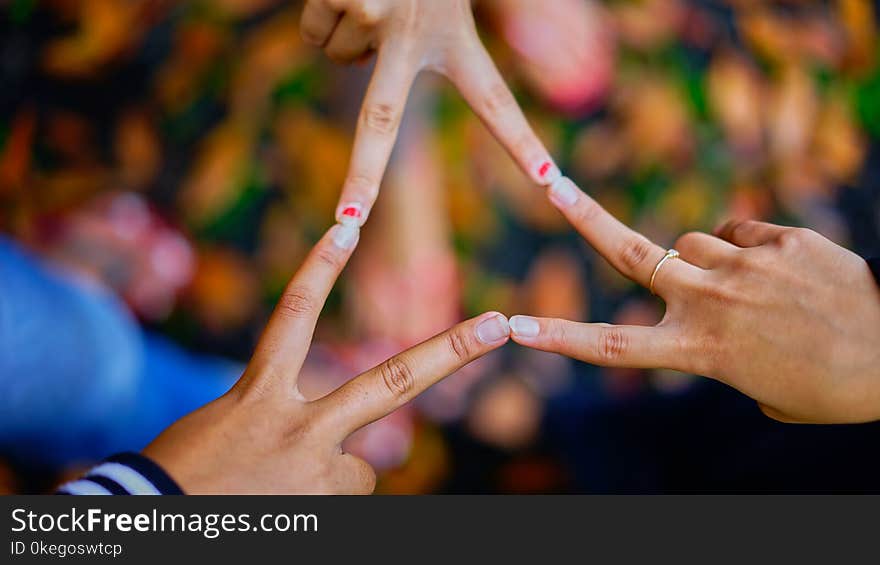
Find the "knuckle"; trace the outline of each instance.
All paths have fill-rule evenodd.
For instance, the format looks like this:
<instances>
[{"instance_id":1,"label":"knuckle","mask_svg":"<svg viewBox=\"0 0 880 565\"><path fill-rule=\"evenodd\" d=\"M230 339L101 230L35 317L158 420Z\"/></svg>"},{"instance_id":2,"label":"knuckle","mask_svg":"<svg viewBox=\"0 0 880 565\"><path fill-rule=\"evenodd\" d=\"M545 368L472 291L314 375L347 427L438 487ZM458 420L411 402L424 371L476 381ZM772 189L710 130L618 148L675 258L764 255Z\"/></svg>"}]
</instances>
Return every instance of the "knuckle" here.
<instances>
[{"instance_id":1,"label":"knuckle","mask_svg":"<svg viewBox=\"0 0 880 565\"><path fill-rule=\"evenodd\" d=\"M642 237L633 237L625 243L620 252L620 259L623 265L632 271L640 267L646 261L651 249L651 245L647 240Z\"/></svg>"},{"instance_id":2,"label":"knuckle","mask_svg":"<svg viewBox=\"0 0 880 565\"><path fill-rule=\"evenodd\" d=\"M548 337L548 340L552 347L559 349L563 348L568 342L566 325L557 321L549 321L546 325L546 333Z\"/></svg>"},{"instance_id":3,"label":"knuckle","mask_svg":"<svg viewBox=\"0 0 880 565\"><path fill-rule=\"evenodd\" d=\"M303 317L310 316L317 313L318 309L318 301L312 292L308 289L298 286L291 286L285 290L278 302L277 309L287 315L294 317Z\"/></svg>"},{"instance_id":4,"label":"knuckle","mask_svg":"<svg viewBox=\"0 0 880 565\"><path fill-rule=\"evenodd\" d=\"M462 331L458 330L454 330L447 333L446 336L449 348L458 360L464 362L470 360L473 355L473 349L471 341L463 335Z\"/></svg>"},{"instance_id":5,"label":"knuckle","mask_svg":"<svg viewBox=\"0 0 880 565\"><path fill-rule=\"evenodd\" d=\"M620 360L627 352L629 348L629 341L625 332L618 328L610 327L604 327L600 329L598 344L598 349L597 353L600 360L607 362L614 362Z\"/></svg>"},{"instance_id":6,"label":"knuckle","mask_svg":"<svg viewBox=\"0 0 880 565\"><path fill-rule=\"evenodd\" d=\"M346 188L355 190L369 198L375 199L378 194L379 183L375 178L365 174L357 173L359 174L353 174L345 180Z\"/></svg>"},{"instance_id":7,"label":"knuckle","mask_svg":"<svg viewBox=\"0 0 880 565\"><path fill-rule=\"evenodd\" d=\"M414 374L408 362L399 356L387 360L379 366L379 372L385 386L393 397L405 397L413 390L415 383Z\"/></svg>"},{"instance_id":8,"label":"knuckle","mask_svg":"<svg viewBox=\"0 0 880 565\"><path fill-rule=\"evenodd\" d=\"M332 250L322 246L316 249L315 250L315 259L324 264L336 270L340 269L343 265L343 260L340 255Z\"/></svg>"},{"instance_id":9,"label":"knuckle","mask_svg":"<svg viewBox=\"0 0 880 565\"><path fill-rule=\"evenodd\" d=\"M516 100L506 85L500 82L494 82L488 89L482 99L483 108L486 114L493 116L499 116L510 108L516 105Z\"/></svg>"},{"instance_id":10,"label":"knuckle","mask_svg":"<svg viewBox=\"0 0 880 565\"><path fill-rule=\"evenodd\" d=\"M792 228L784 231L778 238L778 244L781 249L788 251L797 251L811 239L813 232L811 230L804 228Z\"/></svg>"},{"instance_id":11,"label":"knuckle","mask_svg":"<svg viewBox=\"0 0 880 565\"><path fill-rule=\"evenodd\" d=\"M590 224L599 218L603 211L600 205L594 199L587 197L589 198L581 198L579 203L575 211L575 221L579 225L586 225Z\"/></svg>"},{"instance_id":12,"label":"knuckle","mask_svg":"<svg viewBox=\"0 0 880 565\"><path fill-rule=\"evenodd\" d=\"M391 105L383 103L370 103L364 110L362 120L364 126L370 130L383 135L389 135L395 131L399 117L396 111Z\"/></svg>"}]
</instances>

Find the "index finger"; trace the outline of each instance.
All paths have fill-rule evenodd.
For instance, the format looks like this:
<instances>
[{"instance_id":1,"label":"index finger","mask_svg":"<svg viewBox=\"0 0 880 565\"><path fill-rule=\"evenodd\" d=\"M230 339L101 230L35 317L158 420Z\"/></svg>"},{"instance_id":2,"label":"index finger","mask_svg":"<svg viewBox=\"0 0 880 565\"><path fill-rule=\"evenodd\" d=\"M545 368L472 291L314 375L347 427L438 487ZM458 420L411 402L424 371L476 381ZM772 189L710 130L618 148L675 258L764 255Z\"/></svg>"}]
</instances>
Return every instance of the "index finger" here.
<instances>
[{"instance_id":1,"label":"index finger","mask_svg":"<svg viewBox=\"0 0 880 565\"><path fill-rule=\"evenodd\" d=\"M417 67L410 59L409 48L391 40L382 44L368 89L361 108L348 172L336 212L337 221L357 221L361 226L364 222L377 197L382 179L394 146L410 89L417 73Z\"/></svg>"},{"instance_id":2,"label":"index finger","mask_svg":"<svg viewBox=\"0 0 880 565\"><path fill-rule=\"evenodd\" d=\"M551 186L548 192L550 200L563 214L581 235L620 273L643 286L648 287L655 269L666 253L664 249L622 223L581 190L568 177L560 177ZM654 282L654 288L660 297L666 297L670 290L699 277L703 270L682 260L666 261Z\"/></svg>"},{"instance_id":3,"label":"index finger","mask_svg":"<svg viewBox=\"0 0 880 565\"><path fill-rule=\"evenodd\" d=\"M330 229L311 251L282 294L259 341L249 366L250 374L268 375L291 385L295 384L302 364L308 352L318 317L334 284L350 257L359 237L358 227L337 224Z\"/></svg>"},{"instance_id":4,"label":"index finger","mask_svg":"<svg viewBox=\"0 0 880 565\"><path fill-rule=\"evenodd\" d=\"M408 402L435 383L467 364L506 343L509 338L509 326L506 317L496 312L490 312L461 323L446 331L389 359L383 363L353 379L335 391L315 402L316 407L333 434L338 434L339 442L356 430L387 415Z\"/></svg>"}]
</instances>

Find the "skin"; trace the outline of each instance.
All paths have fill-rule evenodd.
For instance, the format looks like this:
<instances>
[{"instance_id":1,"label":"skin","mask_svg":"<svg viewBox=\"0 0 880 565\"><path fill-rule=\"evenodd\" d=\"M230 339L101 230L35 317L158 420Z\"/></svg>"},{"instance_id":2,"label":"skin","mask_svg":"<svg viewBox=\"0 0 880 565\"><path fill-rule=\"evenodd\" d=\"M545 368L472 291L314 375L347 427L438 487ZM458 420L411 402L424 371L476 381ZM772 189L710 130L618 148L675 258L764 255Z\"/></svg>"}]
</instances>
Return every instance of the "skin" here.
<instances>
[{"instance_id":1,"label":"skin","mask_svg":"<svg viewBox=\"0 0 880 565\"><path fill-rule=\"evenodd\" d=\"M160 465L190 494L261 493L368 494L374 490L377 475L368 463L341 450L342 441L354 431L392 412L447 375L508 341L507 319L493 311L461 323L367 371L322 398L308 402L298 390L297 380L310 344L319 313L333 285L350 256L354 243L346 250L334 244L333 233L328 233L314 248L297 274L293 277L269 321L243 376L226 395L174 423L143 451ZM487 324L495 327L494 336L486 332Z\"/></svg>"},{"instance_id":2,"label":"skin","mask_svg":"<svg viewBox=\"0 0 880 565\"><path fill-rule=\"evenodd\" d=\"M733 221L720 226L713 235L695 232L683 235L674 245L682 259L667 261L656 275L655 291L666 303L665 317L655 327L625 326L537 318L537 336L522 334L529 321L518 316L511 318L512 340L540 350L557 352L593 364L614 367L673 369L713 377L756 399L765 415L786 422L838 423L880 420L880 292L865 260L812 231L754 221ZM621 223L564 177L551 187L549 198L588 242L623 275L646 287L665 250ZM564 199L565 184L571 197Z\"/></svg>"},{"instance_id":3,"label":"skin","mask_svg":"<svg viewBox=\"0 0 880 565\"><path fill-rule=\"evenodd\" d=\"M559 173L555 166L542 175L542 165L553 162L549 154L526 120L516 101L478 37L473 18L470 0L308 0L301 16L301 34L306 42L322 48L332 60L342 63L362 61L378 53L373 75L361 109L347 177L343 188L337 215L351 203L359 204L363 211L362 224L377 197L380 184L395 142L409 92L416 77L422 70L430 70L448 77L487 126L530 178L538 184L548 184Z\"/></svg>"}]
</instances>

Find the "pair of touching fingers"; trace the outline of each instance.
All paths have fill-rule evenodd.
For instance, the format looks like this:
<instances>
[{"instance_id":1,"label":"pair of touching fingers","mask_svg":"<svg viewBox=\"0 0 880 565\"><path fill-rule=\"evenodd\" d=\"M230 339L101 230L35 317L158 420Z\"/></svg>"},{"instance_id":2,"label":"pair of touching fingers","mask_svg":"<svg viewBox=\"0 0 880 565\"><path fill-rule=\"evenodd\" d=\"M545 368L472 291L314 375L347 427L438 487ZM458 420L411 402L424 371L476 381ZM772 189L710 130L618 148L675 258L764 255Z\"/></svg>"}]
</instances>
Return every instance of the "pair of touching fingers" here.
<instances>
[{"instance_id":1,"label":"pair of touching fingers","mask_svg":"<svg viewBox=\"0 0 880 565\"><path fill-rule=\"evenodd\" d=\"M395 143L409 92L416 77L423 70L432 70L447 76L482 120L528 176L538 185L550 185L560 174L546 149L528 123L515 99L477 35L469 0L308 0L301 16L301 34L307 42L320 47L337 62L351 62L364 59L376 51L378 55L373 73L360 113L348 172L336 212L337 220L347 217L354 218L363 224L375 202L384 173Z\"/></svg>"},{"instance_id":2,"label":"pair of touching fingers","mask_svg":"<svg viewBox=\"0 0 880 565\"><path fill-rule=\"evenodd\" d=\"M716 378L755 399L766 415L785 422L848 422L874 420L880 395L876 379L876 342L878 314L875 283L865 260L812 231L755 221L731 221L717 228L713 234L690 232L677 239L672 250L666 250L617 220L567 178L562 176L549 187L548 197L587 242L619 272L665 300L666 314L656 326L629 326L521 316L510 317L511 339L523 345L560 354L601 366L637 368L664 368ZM849 292L841 292L841 283L848 285Z\"/></svg>"},{"instance_id":3,"label":"pair of touching fingers","mask_svg":"<svg viewBox=\"0 0 880 565\"><path fill-rule=\"evenodd\" d=\"M285 398L291 402L284 407L288 417L308 429L308 433L342 457L352 459L351 455L341 453L340 447L344 439L358 429L385 416L405 404L432 385L472 361L506 343L510 337L507 318L496 312L488 312L463 322L393 357L352 379L336 390L317 400L308 401L298 392L297 381L308 352L319 315L334 284L350 257L359 237L359 229L355 226L337 224L317 243L287 286L273 312L244 375L232 390L236 396L264 399Z\"/></svg>"},{"instance_id":4,"label":"pair of touching fingers","mask_svg":"<svg viewBox=\"0 0 880 565\"><path fill-rule=\"evenodd\" d=\"M498 312L488 312L457 325L438 335L397 355L353 379L332 393L311 403L320 411L333 414L340 431L346 436L355 430L392 412L438 381L470 362L506 343L510 337L507 318ZM289 283L276 307L252 357L249 373L263 375L261 382L242 382L238 385L246 388L267 386L266 380L278 379L283 387L295 390L298 376L310 347L317 320L329 293L349 258L357 239L356 230L343 225L336 225L316 244L299 270Z\"/></svg>"},{"instance_id":5,"label":"pair of touching fingers","mask_svg":"<svg viewBox=\"0 0 880 565\"><path fill-rule=\"evenodd\" d=\"M590 245L624 276L648 289L654 276L652 291L665 300L667 307L665 318L655 327L581 323L562 319L540 318L519 315L511 318L512 338L519 343L542 350L553 351L590 363L605 366L635 368L665 368L691 371L693 358L686 352L686 320L682 300L697 286L704 284L706 272L736 246L731 243L708 234L692 233L676 244L683 260L667 260L655 276L654 270L667 251L619 221L566 177L562 177L551 185L548 194L551 201Z\"/></svg>"}]
</instances>

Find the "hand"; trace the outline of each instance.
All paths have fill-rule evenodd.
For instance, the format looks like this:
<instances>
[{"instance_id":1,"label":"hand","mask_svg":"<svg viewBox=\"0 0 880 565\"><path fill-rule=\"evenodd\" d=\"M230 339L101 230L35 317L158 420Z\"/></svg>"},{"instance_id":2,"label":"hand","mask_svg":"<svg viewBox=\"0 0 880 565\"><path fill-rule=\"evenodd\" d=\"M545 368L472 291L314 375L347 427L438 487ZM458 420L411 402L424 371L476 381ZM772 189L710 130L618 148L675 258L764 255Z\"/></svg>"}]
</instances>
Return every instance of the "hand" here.
<instances>
[{"instance_id":1,"label":"hand","mask_svg":"<svg viewBox=\"0 0 880 565\"><path fill-rule=\"evenodd\" d=\"M469 0L308 0L302 13L301 30L305 42L322 47L331 58L342 63L363 59L378 49L378 58L361 111L348 173L337 210L337 219L341 221L345 216L356 218L363 224L378 194L379 187L393 147L410 88L417 74L425 68L445 75L453 82L475 111L525 172L538 184L550 184L559 173L548 153L527 122L520 108L479 39L476 30Z\"/></svg>"},{"instance_id":2,"label":"hand","mask_svg":"<svg viewBox=\"0 0 880 565\"><path fill-rule=\"evenodd\" d=\"M513 340L524 345L560 353L597 365L642 368L662 367L708 376L729 384L758 401L765 415L786 422L861 422L880 419L880 292L865 261L812 231L752 221L732 221L716 230L716 236L695 232L684 235L674 244L682 259L667 261L657 273L654 289L666 302L666 315L656 327L618 326L516 316L510 319ZM623 225L567 179L562 177L549 190L550 199L590 244L621 273L646 287L665 250Z\"/></svg>"},{"instance_id":3,"label":"hand","mask_svg":"<svg viewBox=\"0 0 880 565\"><path fill-rule=\"evenodd\" d=\"M498 313L487 313L461 324L380 364L319 399L308 403L297 388L297 378L307 353L320 310L358 239L358 228L335 225L315 247L289 285L274 312L250 362L239 382L224 396L176 422L143 451L159 464L189 493L371 493L375 484L375 471L364 461L342 451L341 443L349 434L397 409L443 377L508 341L509 328L506 319Z\"/></svg>"},{"instance_id":4,"label":"hand","mask_svg":"<svg viewBox=\"0 0 880 565\"><path fill-rule=\"evenodd\" d=\"M537 2L533 0L482 0L481 8L490 13L498 28L499 33L519 56L517 70L541 98L557 110L578 117L597 107L607 95L614 80L616 40L612 31L614 27L603 5L592 0L554 0L550 2Z\"/></svg>"}]
</instances>

